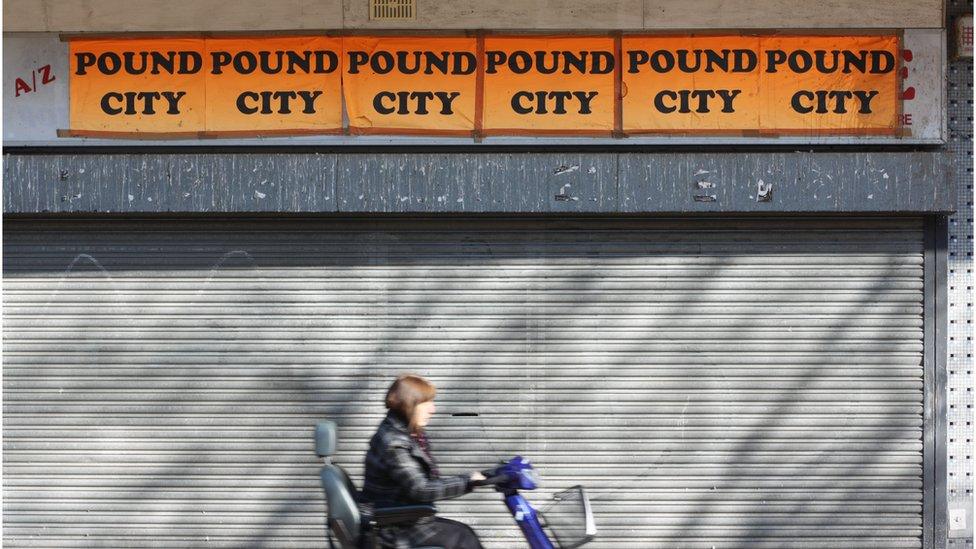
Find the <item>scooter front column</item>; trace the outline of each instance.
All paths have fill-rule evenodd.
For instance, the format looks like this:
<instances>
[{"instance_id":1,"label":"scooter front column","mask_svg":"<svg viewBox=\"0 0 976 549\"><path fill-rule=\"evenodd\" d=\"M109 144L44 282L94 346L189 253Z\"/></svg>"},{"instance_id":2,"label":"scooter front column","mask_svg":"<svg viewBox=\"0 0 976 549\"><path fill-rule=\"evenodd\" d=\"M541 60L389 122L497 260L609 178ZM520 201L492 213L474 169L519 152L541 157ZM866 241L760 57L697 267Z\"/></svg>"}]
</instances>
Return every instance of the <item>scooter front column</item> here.
<instances>
[{"instance_id":1,"label":"scooter front column","mask_svg":"<svg viewBox=\"0 0 976 549\"><path fill-rule=\"evenodd\" d=\"M543 530L536 511L521 494L516 493L511 495L506 495L505 500L506 504L523 533L531 549L554 549L553 545Z\"/></svg>"}]
</instances>

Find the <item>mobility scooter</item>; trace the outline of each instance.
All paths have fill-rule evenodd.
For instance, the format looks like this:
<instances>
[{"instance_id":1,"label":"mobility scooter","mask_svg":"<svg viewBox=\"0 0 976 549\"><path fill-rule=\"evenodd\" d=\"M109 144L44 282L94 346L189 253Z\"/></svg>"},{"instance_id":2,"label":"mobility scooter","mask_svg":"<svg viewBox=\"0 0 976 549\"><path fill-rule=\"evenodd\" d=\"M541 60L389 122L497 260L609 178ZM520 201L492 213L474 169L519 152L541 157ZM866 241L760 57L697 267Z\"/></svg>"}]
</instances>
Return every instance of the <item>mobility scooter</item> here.
<instances>
[{"instance_id":1,"label":"mobility scooter","mask_svg":"<svg viewBox=\"0 0 976 549\"><path fill-rule=\"evenodd\" d=\"M506 506L523 533L530 549L576 549L594 538L596 529L589 501L582 486L577 486L554 495L553 503L542 511L536 511L519 490L534 490L538 485L538 477L529 460L516 456L496 468L484 472L486 479L474 484L485 486L492 485L502 494ZM372 515L364 525L357 501L355 487L343 468L330 462L336 448L336 423L324 420L315 426L316 454L325 461L320 476L328 507L327 525L328 533L336 539L341 549L380 549L375 535L376 527L412 521L437 513L434 505L413 505L373 509ZM452 549L431 546L415 549Z\"/></svg>"}]
</instances>

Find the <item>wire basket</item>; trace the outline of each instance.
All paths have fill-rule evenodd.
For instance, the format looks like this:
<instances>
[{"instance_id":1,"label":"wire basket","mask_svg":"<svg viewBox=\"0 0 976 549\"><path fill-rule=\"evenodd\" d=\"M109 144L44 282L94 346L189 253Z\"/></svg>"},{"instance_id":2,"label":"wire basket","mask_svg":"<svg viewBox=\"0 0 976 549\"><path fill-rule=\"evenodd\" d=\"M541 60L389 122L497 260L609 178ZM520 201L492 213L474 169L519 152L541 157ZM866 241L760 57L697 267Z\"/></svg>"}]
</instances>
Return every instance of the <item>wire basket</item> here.
<instances>
[{"instance_id":1,"label":"wire basket","mask_svg":"<svg viewBox=\"0 0 976 549\"><path fill-rule=\"evenodd\" d=\"M573 549L579 547L592 540L597 532L589 500L582 486L575 486L569 489L553 495L553 501L540 512L546 528L559 549Z\"/></svg>"}]
</instances>

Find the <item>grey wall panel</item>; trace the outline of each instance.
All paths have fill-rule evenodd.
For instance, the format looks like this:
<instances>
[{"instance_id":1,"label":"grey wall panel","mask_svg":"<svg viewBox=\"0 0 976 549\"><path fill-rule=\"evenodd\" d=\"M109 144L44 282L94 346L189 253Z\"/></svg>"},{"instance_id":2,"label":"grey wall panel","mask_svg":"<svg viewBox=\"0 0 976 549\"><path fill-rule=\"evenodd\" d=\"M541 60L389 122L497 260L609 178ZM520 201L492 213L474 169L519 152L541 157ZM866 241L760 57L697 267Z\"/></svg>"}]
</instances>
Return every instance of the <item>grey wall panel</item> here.
<instances>
[{"instance_id":1,"label":"grey wall panel","mask_svg":"<svg viewBox=\"0 0 976 549\"><path fill-rule=\"evenodd\" d=\"M413 154L339 155L338 187L344 193L339 202L341 211L428 212L605 212L617 210L616 154L508 154L486 155L444 154Z\"/></svg>"},{"instance_id":2,"label":"grey wall panel","mask_svg":"<svg viewBox=\"0 0 976 549\"><path fill-rule=\"evenodd\" d=\"M414 370L433 379L441 390L431 436L444 471L465 471L517 453L532 457L544 477L543 489L529 495L541 507L554 491L582 482L590 491L600 531L594 549L691 547L896 548L922 547L922 222L916 218L707 219L382 219L374 218L279 221L28 221L8 220L4 236L4 546L17 547L323 547L324 508L310 434L315 421L329 416L340 423L339 461L360 478L367 439L382 416L382 394L395 373ZM492 549L523 546L496 493L485 491L441 505L443 513L472 523Z\"/></svg>"},{"instance_id":3,"label":"grey wall panel","mask_svg":"<svg viewBox=\"0 0 976 549\"><path fill-rule=\"evenodd\" d=\"M211 213L239 212L514 213L704 213L708 212L753 213L949 212L955 205L955 192L946 179L950 167L944 154L936 152L838 153L808 152L740 153L389 153L93 154L89 155L7 154L5 160L3 183L5 214L52 212Z\"/></svg>"},{"instance_id":4,"label":"grey wall panel","mask_svg":"<svg viewBox=\"0 0 976 549\"><path fill-rule=\"evenodd\" d=\"M9 156L4 158L4 212L262 212L335 212L335 154L305 154L252 155L246 154L213 155L121 154L97 155L61 155L57 157L26 155Z\"/></svg>"}]
</instances>

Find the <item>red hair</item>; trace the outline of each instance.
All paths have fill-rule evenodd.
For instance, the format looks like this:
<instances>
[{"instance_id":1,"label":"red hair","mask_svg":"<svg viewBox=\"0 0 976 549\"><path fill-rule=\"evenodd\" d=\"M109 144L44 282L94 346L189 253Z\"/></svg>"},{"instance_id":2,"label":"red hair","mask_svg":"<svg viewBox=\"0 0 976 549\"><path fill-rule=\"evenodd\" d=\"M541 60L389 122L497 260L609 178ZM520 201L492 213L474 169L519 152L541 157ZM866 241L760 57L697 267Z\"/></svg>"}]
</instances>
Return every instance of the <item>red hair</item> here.
<instances>
[{"instance_id":1,"label":"red hair","mask_svg":"<svg viewBox=\"0 0 976 549\"><path fill-rule=\"evenodd\" d=\"M408 422L410 432L417 432L418 428L415 422L414 412L417 405L433 400L436 394L436 388L427 380L417 375L407 374L398 377L388 390L385 401L386 408L398 414L404 421Z\"/></svg>"}]
</instances>

